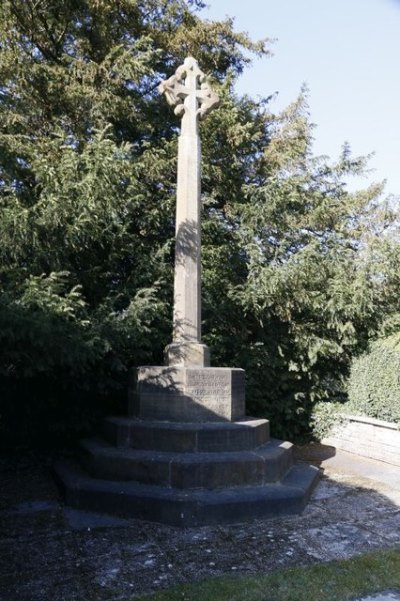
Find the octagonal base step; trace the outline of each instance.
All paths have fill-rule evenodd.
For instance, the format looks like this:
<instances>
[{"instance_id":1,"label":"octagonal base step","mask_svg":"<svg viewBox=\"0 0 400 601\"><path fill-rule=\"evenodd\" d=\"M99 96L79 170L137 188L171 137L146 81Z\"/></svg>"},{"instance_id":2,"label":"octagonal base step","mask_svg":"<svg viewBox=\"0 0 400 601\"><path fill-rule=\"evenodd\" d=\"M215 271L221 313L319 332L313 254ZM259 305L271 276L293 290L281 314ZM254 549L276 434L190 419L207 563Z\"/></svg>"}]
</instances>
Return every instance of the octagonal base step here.
<instances>
[{"instance_id":1,"label":"octagonal base step","mask_svg":"<svg viewBox=\"0 0 400 601\"><path fill-rule=\"evenodd\" d=\"M114 481L92 478L75 465L60 461L55 468L58 479L63 489L67 504L78 509L94 511L164 523L175 526L187 527L239 522L251 519L265 518L298 513L303 510L318 479L319 471L315 467L301 464L291 467L281 482L259 486L232 487L215 490L183 490L159 486L141 484L133 481Z\"/></svg>"},{"instance_id":2,"label":"octagonal base step","mask_svg":"<svg viewBox=\"0 0 400 601\"><path fill-rule=\"evenodd\" d=\"M164 452L157 450L118 448L97 439L89 439L81 442L83 452L84 466L91 475L97 478L113 480L131 480L145 484L152 484L181 489L193 489L200 488L215 489L223 487L260 485L280 480L292 465L292 443L273 439L253 450L210 452Z\"/></svg>"},{"instance_id":3,"label":"octagonal base step","mask_svg":"<svg viewBox=\"0 0 400 601\"><path fill-rule=\"evenodd\" d=\"M109 417L104 420L103 429L103 435L108 442L118 447L125 447L172 452L217 452L249 450L256 448L268 442L269 438L269 421L265 419L257 419L249 417L233 422L180 422L159 421L128 417Z\"/></svg>"}]
</instances>

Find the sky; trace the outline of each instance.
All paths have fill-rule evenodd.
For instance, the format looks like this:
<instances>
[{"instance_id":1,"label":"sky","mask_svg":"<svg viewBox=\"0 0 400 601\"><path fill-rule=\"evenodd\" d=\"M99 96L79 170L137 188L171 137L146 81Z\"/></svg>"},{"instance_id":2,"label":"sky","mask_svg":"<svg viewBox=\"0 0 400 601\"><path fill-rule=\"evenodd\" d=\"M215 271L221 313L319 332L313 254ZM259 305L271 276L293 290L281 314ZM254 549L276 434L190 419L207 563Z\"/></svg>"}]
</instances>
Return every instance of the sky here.
<instances>
[{"instance_id":1,"label":"sky","mask_svg":"<svg viewBox=\"0 0 400 601\"><path fill-rule=\"evenodd\" d=\"M344 142L348 142L355 156L375 153L368 164L373 171L364 179L355 181L353 187L363 187L374 181L387 180L385 193L400 195L400 0L205 0L208 6L201 14L202 18L218 20L228 16L235 18L234 30L247 32L252 39L270 38L276 40L270 47L273 57L256 59L241 77L236 88L238 93L247 93L254 97L265 97L278 92L270 107L274 111L280 110L296 99L303 82L308 86L309 94L310 120L317 126L314 130L314 153L337 159Z\"/></svg>"}]
</instances>

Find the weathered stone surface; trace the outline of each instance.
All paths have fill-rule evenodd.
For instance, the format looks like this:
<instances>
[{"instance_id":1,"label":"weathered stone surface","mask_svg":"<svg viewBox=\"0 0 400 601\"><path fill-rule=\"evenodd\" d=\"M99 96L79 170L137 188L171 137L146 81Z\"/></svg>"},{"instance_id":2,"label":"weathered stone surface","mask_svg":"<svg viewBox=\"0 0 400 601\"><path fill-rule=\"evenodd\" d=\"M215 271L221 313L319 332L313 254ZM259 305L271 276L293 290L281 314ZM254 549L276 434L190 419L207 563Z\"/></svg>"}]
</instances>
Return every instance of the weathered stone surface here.
<instances>
[{"instance_id":1,"label":"weathered stone surface","mask_svg":"<svg viewBox=\"0 0 400 601\"><path fill-rule=\"evenodd\" d=\"M189 422L206 421L232 421L242 418L245 413L245 375L244 370L232 368L217 368L157 367L149 367L138 368L137 397L135 410L137 416L145 419Z\"/></svg>"},{"instance_id":2,"label":"weathered stone surface","mask_svg":"<svg viewBox=\"0 0 400 601\"><path fill-rule=\"evenodd\" d=\"M139 518L182 527L192 527L197 525L224 524L246 520L298 513L303 510L318 479L318 469L311 466L301 465L294 466L281 482L259 486L232 487L215 490L198 489L189 491L172 488L140 484L130 481L125 482L96 479L90 477L72 464L61 462L56 467L68 505L77 508Z\"/></svg>"},{"instance_id":3,"label":"weathered stone surface","mask_svg":"<svg viewBox=\"0 0 400 601\"><path fill-rule=\"evenodd\" d=\"M118 447L130 447L140 449L150 449L162 451L181 452L205 452L253 450L269 441L269 421L261 419L244 418L240 421L230 422L208 422L186 423L142 420L137 418L121 417L110 417L105 419L103 433L108 442Z\"/></svg>"},{"instance_id":4,"label":"weathered stone surface","mask_svg":"<svg viewBox=\"0 0 400 601\"><path fill-rule=\"evenodd\" d=\"M205 453L178 453L126 448L117 448L95 439L81 441L85 459L84 464L88 472L94 477L116 481L132 480L144 484L152 484L180 489L216 489L224 487L260 485L278 481L285 477L293 464L292 445L286 442L274 440L252 451L211 452Z\"/></svg>"},{"instance_id":5,"label":"weathered stone surface","mask_svg":"<svg viewBox=\"0 0 400 601\"><path fill-rule=\"evenodd\" d=\"M201 228L200 224L201 204L200 181L201 152L198 125L199 116L204 116L218 105L218 97L208 84L194 57L187 57L184 62L170 78L160 84L159 91L165 93L168 103L175 107L175 114L182 116L181 131L179 138L178 159L176 217L173 329L173 343L166 350L168 365L209 366L209 351L201 342L201 270L200 253L201 241L200 236Z\"/></svg>"},{"instance_id":6,"label":"weathered stone surface","mask_svg":"<svg viewBox=\"0 0 400 601\"><path fill-rule=\"evenodd\" d=\"M194 342L173 342L165 348L165 361L166 365L175 366L183 366L185 365L195 367L210 367L210 352L208 347L202 343Z\"/></svg>"},{"instance_id":7,"label":"weathered stone surface","mask_svg":"<svg viewBox=\"0 0 400 601\"><path fill-rule=\"evenodd\" d=\"M400 430L397 424L367 417L355 416L343 414L341 418L344 422L329 437L325 438L322 442L327 445L362 456L386 462L400 467Z\"/></svg>"}]
</instances>

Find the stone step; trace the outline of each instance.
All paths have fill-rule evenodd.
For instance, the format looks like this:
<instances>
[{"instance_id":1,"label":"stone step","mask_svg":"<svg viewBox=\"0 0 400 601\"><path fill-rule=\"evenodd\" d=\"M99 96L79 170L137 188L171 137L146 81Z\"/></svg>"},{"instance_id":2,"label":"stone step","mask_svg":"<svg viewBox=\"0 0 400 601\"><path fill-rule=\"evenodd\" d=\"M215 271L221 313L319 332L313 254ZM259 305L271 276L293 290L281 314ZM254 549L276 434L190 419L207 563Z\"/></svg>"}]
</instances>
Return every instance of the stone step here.
<instances>
[{"instance_id":1,"label":"stone step","mask_svg":"<svg viewBox=\"0 0 400 601\"><path fill-rule=\"evenodd\" d=\"M176 453L126 448L117 448L97 439L83 440L81 444L84 451L83 464L89 473L94 477L111 480L131 480L141 483L181 489L207 488L212 489L224 487L260 485L280 480L292 465L292 443L273 440L253 451L244 451L204 453Z\"/></svg>"},{"instance_id":2,"label":"stone step","mask_svg":"<svg viewBox=\"0 0 400 601\"><path fill-rule=\"evenodd\" d=\"M164 487L125 482L95 479L87 475L77 466L60 461L55 467L56 474L65 495L67 505L80 509L155 521L176 526L187 527L238 522L298 513L303 510L318 480L319 472L316 467L300 464L292 467L281 483L252 487L229 488L211 491L202 489L187 491Z\"/></svg>"},{"instance_id":3,"label":"stone step","mask_svg":"<svg viewBox=\"0 0 400 601\"><path fill-rule=\"evenodd\" d=\"M269 422L264 419L245 418L235 422L177 423L162 421L148 421L137 418L119 417L110 417L104 420L103 435L111 444L120 447L131 447L141 449L177 452L204 452L253 450L269 441Z\"/></svg>"}]
</instances>

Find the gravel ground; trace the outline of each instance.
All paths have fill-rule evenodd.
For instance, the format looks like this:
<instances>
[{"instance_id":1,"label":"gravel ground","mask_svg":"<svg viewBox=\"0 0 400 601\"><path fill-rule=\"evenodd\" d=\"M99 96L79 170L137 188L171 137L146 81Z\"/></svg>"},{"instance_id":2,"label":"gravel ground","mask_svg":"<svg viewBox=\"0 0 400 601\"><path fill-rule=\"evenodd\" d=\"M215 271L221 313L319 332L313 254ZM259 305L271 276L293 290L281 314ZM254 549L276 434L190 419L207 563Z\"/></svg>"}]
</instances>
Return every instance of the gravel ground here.
<instances>
[{"instance_id":1,"label":"gravel ground","mask_svg":"<svg viewBox=\"0 0 400 601\"><path fill-rule=\"evenodd\" d=\"M325 472L308 506L302 515L278 518L228 526L181 529L130 519L115 518L64 508L52 476L50 459L32 455L0 461L0 601L121 601L180 583L226 574L246 574L269 571L287 566L302 565L350 556L374 550L400 546L400 477L398 488L370 480L324 464L320 456L308 448L301 456L323 466Z\"/></svg>"}]
</instances>

